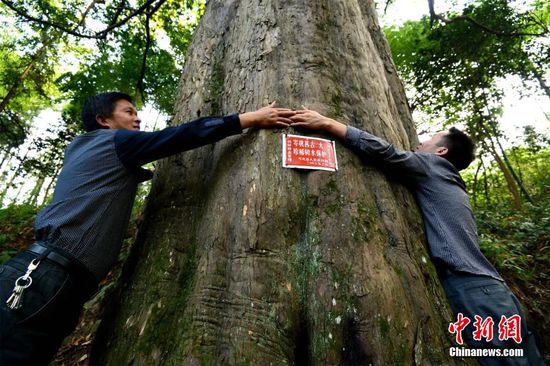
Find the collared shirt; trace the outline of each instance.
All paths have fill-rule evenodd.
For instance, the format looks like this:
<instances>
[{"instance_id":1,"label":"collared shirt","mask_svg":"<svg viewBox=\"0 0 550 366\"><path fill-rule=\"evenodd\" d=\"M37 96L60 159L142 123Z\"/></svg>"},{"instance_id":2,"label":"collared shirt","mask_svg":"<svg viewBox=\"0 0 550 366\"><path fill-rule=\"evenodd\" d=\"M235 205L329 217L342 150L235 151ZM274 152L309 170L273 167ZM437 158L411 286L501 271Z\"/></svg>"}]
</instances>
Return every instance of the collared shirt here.
<instances>
[{"instance_id":1,"label":"collared shirt","mask_svg":"<svg viewBox=\"0 0 550 366\"><path fill-rule=\"evenodd\" d=\"M346 137L346 142L360 154L366 155L380 163L384 169L401 180L410 187L423 215L427 242L430 255L436 266L473 274L489 276L502 281L497 271L480 251L476 224L465 185L456 168L446 159L435 154L418 152L401 151L386 141L373 135L350 126L347 130Z\"/></svg>"},{"instance_id":2,"label":"collared shirt","mask_svg":"<svg viewBox=\"0 0 550 366\"><path fill-rule=\"evenodd\" d=\"M143 164L187 150L215 142L225 137L241 132L239 117L235 114L230 116L202 118L192 122L154 132L106 129L95 130L76 137L66 149L63 168L58 178L52 202L37 214L34 227L36 240L61 249L83 264L98 280L102 279L116 262L129 221L138 183L152 178L152 172L141 168Z\"/></svg>"}]
</instances>

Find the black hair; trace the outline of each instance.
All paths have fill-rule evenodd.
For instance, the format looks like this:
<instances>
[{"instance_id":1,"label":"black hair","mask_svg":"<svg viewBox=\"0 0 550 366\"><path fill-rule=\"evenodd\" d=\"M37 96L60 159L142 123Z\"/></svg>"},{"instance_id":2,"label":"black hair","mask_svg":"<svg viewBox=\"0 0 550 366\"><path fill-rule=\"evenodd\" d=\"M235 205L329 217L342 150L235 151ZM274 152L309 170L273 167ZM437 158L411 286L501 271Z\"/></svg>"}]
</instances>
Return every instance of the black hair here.
<instances>
[{"instance_id":1,"label":"black hair","mask_svg":"<svg viewBox=\"0 0 550 366\"><path fill-rule=\"evenodd\" d=\"M86 131L92 131L97 129L106 128L97 123L96 118L98 116L111 117L115 107L117 100L126 100L133 104L133 100L129 95L119 92L105 92L89 97L82 106L81 117Z\"/></svg>"},{"instance_id":2,"label":"black hair","mask_svg":"<svg viewBox=\"0 0 550 366\"><path fill-rule=\"evenodd\" d=\"M460 171L468 167L475 158L475 144L469 136L455 127L451 127L448 132L443 138L440 143L440 146L446 147L448 151L444 157L449 161Z\"/></svg>"}]
</instances>

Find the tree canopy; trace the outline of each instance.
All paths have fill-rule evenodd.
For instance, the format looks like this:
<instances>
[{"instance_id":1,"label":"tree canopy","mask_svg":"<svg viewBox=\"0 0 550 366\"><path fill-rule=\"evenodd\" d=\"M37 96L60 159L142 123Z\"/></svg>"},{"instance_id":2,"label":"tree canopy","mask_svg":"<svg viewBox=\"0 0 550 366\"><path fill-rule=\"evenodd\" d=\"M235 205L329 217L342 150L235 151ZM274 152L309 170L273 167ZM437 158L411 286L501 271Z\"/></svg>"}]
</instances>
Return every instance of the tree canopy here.
<instances>
[{"instance_id":1,"label":"tree canopy","mask_svg":"<svg viewBox=\"0 0 550 366\"><path fill-rule=\"evenodd\" d=\"M164 114L171 114L174 94L183 65L187 47L205 6L202 0L179 1L175 0L137 1L116 0L18 1L0 0L0 56L3 61L0 65L0 165L5 180L0 197L6 197L6 191L15 187L17 179L29 174L43 184L37 189L44 191L47 184L43 178L53 179L59 169L64 148L73 136L82 131L80 120L80 107L86 97L99 92L117 90L131 95L138 106L148 105ZM62 111L58 121L49 121L46 133L31 137L31 129L37 116L45 110Z\"/></svg>"},{"instance_id":2,"label":"tree canopy","mask_svg":"<svg viewBox=\"0 0 550 366\"><path fill-rule=\"evenodd\" d=\"M43 0L15 2L2 0L0 7L0 55L4 61L0 67L0 127L3 133L0 144L5 148L18 146L24 139L33 117L46 108L64 108L65 122L74 122L75 113L86 96L102 91L121 90L133 96L139 106L148 103L168 114L172 108L172 98L183 61L180 55L184 54L191 38L192 32L204 8L204 3L198 0L178 1L174 0L140 1L133 5L128 1L90 1L72 0L63 2Z\"/></svg>"},{"instance_id":3,"label":"tree canopy","mask_svg":"<svg viewBox=\"0 0 550 366\"><path fill-rule=\"evenodd\" d=\"M445 14L436 14L431 0L430 14L417 21L408 21L401 28L390 27L385 30L396 65L409 90L409 100L412 108L425 112L432 119L438 120L444 126L461 123L480 145L480 155L486 153L499 162L501 168L508 179L508 185L516 207L521 207L521 195L528 200L532 200L528 192L522 185L509 161L501 142L503 137L499 122L502 111L502 99L504 91L497 81L514 75L519 76L523 82L522 95L542 93L550 98L550 91L546 80L550 67L548 40L550 20L550 4L541 1L521 2L498 0L468 1L463 9Z\"/></svg>"},{"instance_id":4,"label":"tree canopy","mask_svg":"<svg viewBox=\"0 0 550 366\"><path fill-rule=\"evenodd\" d=\"M168 115L172 114L174 92L185 61L184 57L192 35L205 8L203 0L0 0L0 177L0 207L8 201L6 191L21 192L23 179L32 186L28 193L16 195L16 201L28 204L0 209L0 246L8 251L0 252L0 263L32 241L32 223L38 205L44 204L53 188L54 178L59 171L64 147L80 131L80 106L86 96L102 91L121 90L133 96L139 106L148 105ZM528 306L543 330L550 329L544 310L548 303L548 212L548 138L539 134L532 128L527 128L523 140L525 146L504 147L500 120L504 90L499 81L513 75L523 80L522 95L550 95L548 84L550 52L549 37L550 4L546 1L469 0L447 12L437 13L437 3L431 0L426 3L425 18L385 29L396 66L409 94L409 105L443 126L462 123L490 156L480 159L463 175L469 188L480 228L482 249L499 270L517 282L529 297ZM38 115L47 110L62 111L60 120L53 120L44 134L30 133ZM529 200L520 211L509 203L509 197L519 206ZM144 192L138 204L143 204Z\"/></svg>"}]
</instances>

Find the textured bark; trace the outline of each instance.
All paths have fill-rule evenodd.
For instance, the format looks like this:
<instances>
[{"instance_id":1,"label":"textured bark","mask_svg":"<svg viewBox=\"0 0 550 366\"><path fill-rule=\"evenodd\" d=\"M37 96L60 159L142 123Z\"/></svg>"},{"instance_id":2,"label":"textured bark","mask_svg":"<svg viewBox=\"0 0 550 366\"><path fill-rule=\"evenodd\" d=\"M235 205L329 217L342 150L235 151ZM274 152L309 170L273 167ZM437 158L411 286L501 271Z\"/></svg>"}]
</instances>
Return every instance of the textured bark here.
<instances>
[{"instance_id":1,"label":"textured bark","mask_svg":"<svg viewBox=\"0 0 550 366\"><path fill-rule=\"evenodd\" d=\"M244 365L411 365L452 365L463 361L448 357L451 337L446 330L451 316L425 247L421 219L411 196L403 186L390 182L377 170L367 166L341 144L336 143L340 170L334 173L291 170L281 168L281 131L252 131L164 160L159 165L142 226L123 274L124 287L119 290L94 345L92 363L100 365ZM383 137L407 150L417 139L403 90L370 1L267 1L211 0L208 5L189 52L176 101L175 123L202 116L252 110L277 99L279 105L297 108L302 104Z\"/></svg>"}]
</instances>

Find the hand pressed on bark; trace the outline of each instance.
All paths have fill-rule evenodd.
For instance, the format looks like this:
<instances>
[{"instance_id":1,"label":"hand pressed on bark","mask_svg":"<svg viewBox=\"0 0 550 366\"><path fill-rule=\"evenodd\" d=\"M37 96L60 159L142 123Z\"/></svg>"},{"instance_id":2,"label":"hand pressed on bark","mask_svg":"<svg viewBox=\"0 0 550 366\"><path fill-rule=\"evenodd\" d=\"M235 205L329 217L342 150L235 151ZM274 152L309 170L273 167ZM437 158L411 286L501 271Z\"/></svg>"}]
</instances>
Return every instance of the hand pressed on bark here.
<instances>
[{"instance_id":1,"label":"hand pressed on bark","mask_svg":"<svg viewBox=\"0 0 550 366\"><path fill-rule=\"evenodd\" d=\"M333 119L326 117L315 111L302 106L302 110L297 110L295 115L290 117L292 127L299 127L314 130L320 130L329 132L335 136L344 139L347 130L347 126Z\"/></svg>"},{"instance_id":2,"label":"hand pressed on bark","mask_svg":"<svg viewBox=\"0 0 550 366\"><path fill-rule=\"evenodd\" d=\"M241 126L244 129L251 127L268 128L288 128L292 121L288 118L293 116L297 113L291 109L274 107L276 103L274 100L271 104L256 111L244 113L239 115Z\"/></svg>"}]
</instances>

